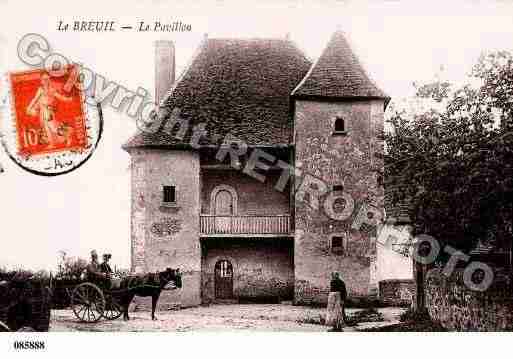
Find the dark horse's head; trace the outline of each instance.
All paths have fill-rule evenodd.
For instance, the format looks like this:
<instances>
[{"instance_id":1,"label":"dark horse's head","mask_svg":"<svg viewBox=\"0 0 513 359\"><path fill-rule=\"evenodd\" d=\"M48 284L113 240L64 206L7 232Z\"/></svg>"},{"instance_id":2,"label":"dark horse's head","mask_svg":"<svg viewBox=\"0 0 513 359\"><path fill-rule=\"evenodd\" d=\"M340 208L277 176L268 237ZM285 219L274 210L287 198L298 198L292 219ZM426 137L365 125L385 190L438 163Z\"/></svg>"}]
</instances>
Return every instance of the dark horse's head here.
<instances>
[{"instance_id":1,"label":"dark horse's head","mask_svg":"<svg viewBox=\"0 0 513 359\"><path fill-rule=\"evenodd\" d=\"M179 268L176 269L168 268L164 271L157 274L159 275L160 287L163 289L168 289L172 287L181 288L182 286L181 274Z\"/></svg>"}]
</instances>

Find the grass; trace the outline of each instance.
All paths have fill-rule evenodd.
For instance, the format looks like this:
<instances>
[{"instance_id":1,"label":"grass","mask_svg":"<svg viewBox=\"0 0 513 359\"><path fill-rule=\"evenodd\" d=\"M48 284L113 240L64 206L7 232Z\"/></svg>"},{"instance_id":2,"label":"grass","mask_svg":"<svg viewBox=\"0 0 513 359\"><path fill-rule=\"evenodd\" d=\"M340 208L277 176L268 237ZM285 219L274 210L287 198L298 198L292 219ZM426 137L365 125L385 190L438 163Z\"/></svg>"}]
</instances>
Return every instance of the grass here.
<instances>
[{"instance_id":1,"label":"grass","mask_svg":"<svg viewBox=\"0 0 513 359\"><path fill-rule=\"evenodd\" d=\"M355 326L362 322L380 322L384 321L383 315L374 308L366 308L368 309L361 310L351 315L347 315L345 326ZM321 325L325 325L325 314L313 315L308 314L305 318L300 318L295 322L306 324Z\"/></svg>"},{"instance_id":2,"label":"grass","mask_svg":"<svg viewBox=\"0 0 513 359\"><path fill-rule=\"evenodd\" d=\"M317 315L319 316L314 316L308 315L304 318L301 318L295 321L298 323L306 324L321 325L325 325L325 316L322 314Z\"/></svg>"},{"instance_id":3,"label":"grass","mask_svg":"<svg viewBox=\"0 0 513 359\"><path fill-rule=\"evenodd\" d=\"M380 322L384 321L384 319L383 315L374 308L369 308L359 311L358 311L348 318L349 320L353 320L357 322L357 323L364 322Z\"/></svg>"},{"instance_id":4,"label":"grass","mask_svg":"<svg viewBox=\"0 0 513 359\"><path fill-rule=\"evenodd\" d=\"M427 311L416 311L409 309L400 316L400 323L382 327L375 328L371 328L362 330L364 332L443 332L448 331L437 323L432 321Z\"/></svg>"}]
</instances>

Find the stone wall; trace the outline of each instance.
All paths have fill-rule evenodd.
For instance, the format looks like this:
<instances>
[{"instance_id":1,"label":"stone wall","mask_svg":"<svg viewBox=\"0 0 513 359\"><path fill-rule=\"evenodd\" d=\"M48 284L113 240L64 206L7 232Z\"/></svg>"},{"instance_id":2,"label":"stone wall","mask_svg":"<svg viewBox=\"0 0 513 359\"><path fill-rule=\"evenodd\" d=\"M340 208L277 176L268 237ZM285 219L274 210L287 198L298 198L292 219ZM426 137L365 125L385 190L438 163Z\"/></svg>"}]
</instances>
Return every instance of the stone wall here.
<instances>
[{"instance_id":1,"label":"stone wall","mask_svg":"<svg viewBox=\"0 0 513 359\"><path fill-rule=\"evenodd\" d=\"M415 294L415 283L413 279L406 280L402 279L391 279L389 280L383 280L379 282L379 297L380 301L387 305L394 306L407 306L411 305L413 298Z\"/></svg>"},{"instance_id":2,"label":"stone wall","mask_svg":"<svg viewBox=\"0 0 513 359\"><path fill-rule=\"evenodd\" d=\"M432 269L427 274L425 284L425 296L426 304L430 317L448 330L459 331L496 331L513 330L513 293L511 283L507 278L496 275L494 282L486 291L474 291L466 287L463 282L463 270L457 270L449 277L442 274L440 269Z\"/></svg>"},{"instance_id":3,"label":"stone wall","mask_svg":"<svg viewBox=\"0 0 513 359\"><path fill-rule=\"evenodd\" d=\"M131 151L132 169L131 209L132 257L132 270L136 272L150 272L162 270L168 267L181 269L183 276L183 289L163 292L160 303L164 308L179 302L182 306L200 305L200 284L201 258L199 236L200 191L199 158L196 152L149 149ZM172 185L176 187L176 207L163 204L163 185Z\"/></svg>"},{"instance_id":4,"label":"stone wall","mask_svg":"<svg viewBox=\"0 0 513 359\"><path fill-rule=\"evenodd\" d=\"M293 241L289 238L245 238L241 239L231 238L204 238L202 242L202 298L204 303L214 302L215 298L215 277L214 273L215 265L219 260L228 260L232 264L233 272L233 289L234 299L269 300L291 300L293 295L294 278L293 247Z\"/></svg>"},{"instance_id":5,"label":"stone wall","mask_svg":"<svg viewBox=\"0 0 513 359\"><path fill-rule=\"evenodd\" d=\"M231 187L236 191L238 200L237 205L237 215L281 215L290 213L290 206L289 193L285 191L281 192L274 188L278 179L280 174L276 172L272 172L266 173L266 181L262 183L240 171L234 170L215 170L210 169L206 170L202 170L201 177L202 181L201 196L201 208L203 214L211 214L211 194L215 187L222 185L226 185Z\"/></svg>"},{"instance_id":6,"label":"stone wall","mask_svg":"<svg viewBox=\"0 0 513 359\"><path fill-rule=\"evenodd\" d=\"M331 271L338 271L347 285L349 296L356 297L367 296L376 291L375 285L371 286L371 261L375 261L376 254L375 245L376 228L362 228L356 231L350 227L362 205L371 205L381 211L384 207L383 198L383 187L378 177L384 172L382 159L383 143L377 137L383 127L383 114L384 104L382 100L332 102L326 101L296 101L295 126L296 153L295 158L296 165L305 174L311 175L327 184L330 191L332 185L342 184L345 192L353 198L355 205L354 210L346 220L332 219L325 214L322 197L318 209L311 205L310 198L300 201L296 195L295 208L295 304L326 303ZM346 237L344 253L333 253L331 246L331 238L334 234ZM343 135L333 135L334 121L338 116L345 119L347 133Z\"/></svg>"}]
</instances>

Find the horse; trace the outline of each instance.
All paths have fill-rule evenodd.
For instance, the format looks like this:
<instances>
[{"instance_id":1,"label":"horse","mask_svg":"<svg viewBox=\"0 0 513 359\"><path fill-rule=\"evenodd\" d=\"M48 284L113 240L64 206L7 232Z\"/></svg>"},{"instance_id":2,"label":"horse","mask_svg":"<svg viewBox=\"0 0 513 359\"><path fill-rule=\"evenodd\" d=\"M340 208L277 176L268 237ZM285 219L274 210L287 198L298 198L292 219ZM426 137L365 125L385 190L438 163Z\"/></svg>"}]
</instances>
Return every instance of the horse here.
<instances>
[{"instance_id":1,"label":"horse","mask_svg":"<svg viewBox=\"0 0 513 359\"><path fill-rule=\"evenodd\" d=\"M128 309L130 304L135 296L145 297L152 296L152 312L151 316L152 320L156 320L155 311L160 294L162 290L178 288L182 287L181 273L178 268L176 269L168 268L162 272L150 273L138 275L133 275L123 278L121 281L119 289L121 293L119 301L123 312L123 320L129 320Z\"/></svg>"}]
</instances>

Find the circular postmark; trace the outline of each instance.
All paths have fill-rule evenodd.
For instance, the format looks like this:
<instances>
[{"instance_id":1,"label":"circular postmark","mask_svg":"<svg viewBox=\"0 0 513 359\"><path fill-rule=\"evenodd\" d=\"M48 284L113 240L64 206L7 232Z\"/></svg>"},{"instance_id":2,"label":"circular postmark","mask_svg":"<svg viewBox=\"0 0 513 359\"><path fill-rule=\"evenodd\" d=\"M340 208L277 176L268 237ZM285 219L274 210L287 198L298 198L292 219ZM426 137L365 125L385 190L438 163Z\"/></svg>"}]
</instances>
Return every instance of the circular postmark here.
<instances>
[{"instance_id":1,"label":"circular postmark","mask_svg":"<svg viewBox=\"0 0 513 359\"><path fill-rule=\"evenodd\" d=\"M36 175L53 176L68 173L78 168L90 158L99 143L103 129L103 119L100 105L91 98L86 98L80 82L78 65L70 65L56 75L44 69L8 73L0 78L0 140L8 156L20 167Z\"/></svg>"}]
</instances>

